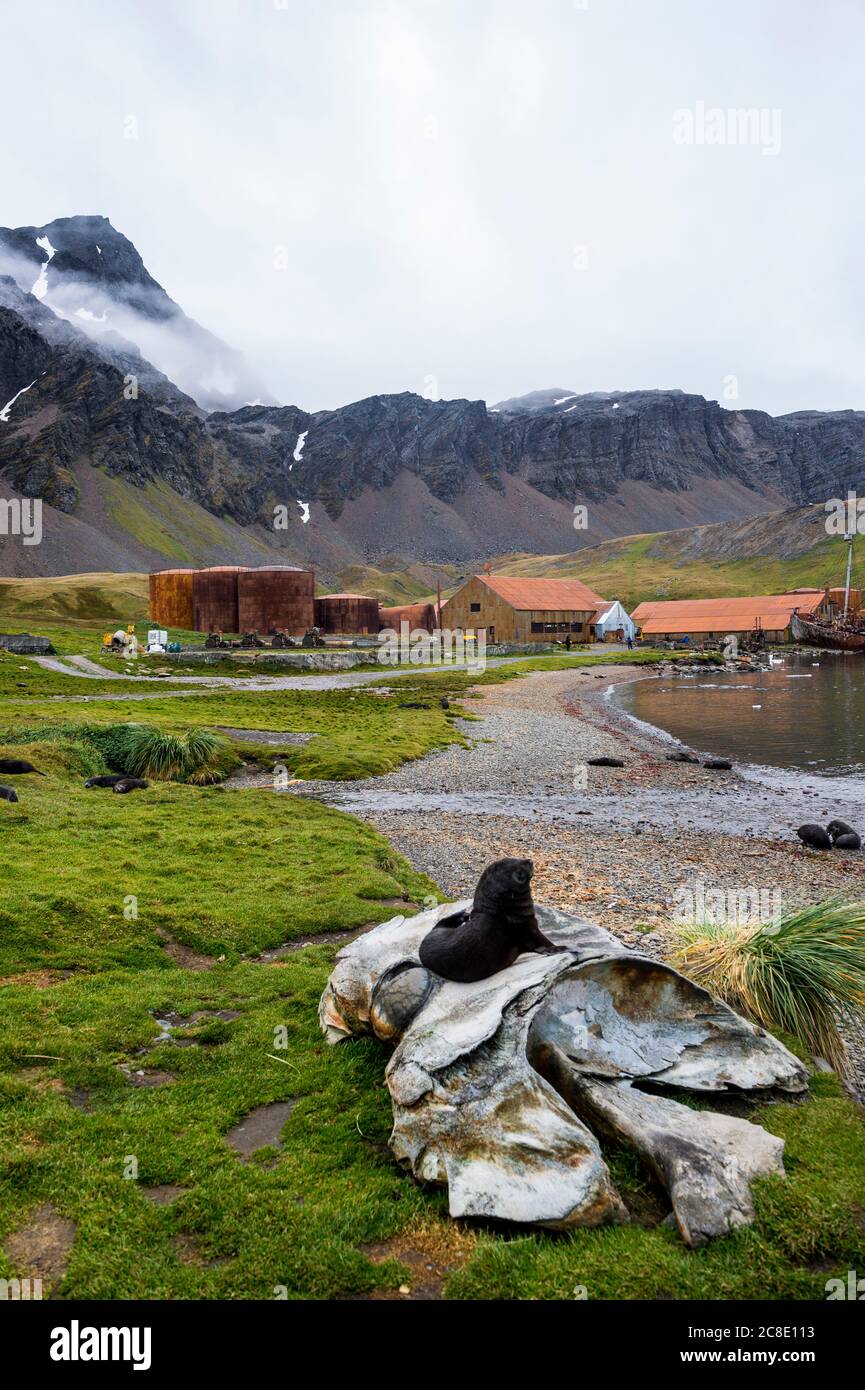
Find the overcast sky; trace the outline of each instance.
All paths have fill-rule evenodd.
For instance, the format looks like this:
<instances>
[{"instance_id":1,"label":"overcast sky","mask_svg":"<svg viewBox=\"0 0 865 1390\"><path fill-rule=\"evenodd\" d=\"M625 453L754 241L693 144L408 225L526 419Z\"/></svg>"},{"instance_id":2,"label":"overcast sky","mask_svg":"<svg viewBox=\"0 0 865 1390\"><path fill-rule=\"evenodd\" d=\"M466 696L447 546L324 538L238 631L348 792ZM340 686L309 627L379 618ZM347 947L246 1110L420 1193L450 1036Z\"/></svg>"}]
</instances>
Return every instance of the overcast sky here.
<instances>
[{"instance_id":1,"label":"overcast sky","mask_svg":"<svg viewBox=\"0 0 865 1390\"><path fill-rule=\"evenodd\" d=\"M679 386L735 406L771 410L865 407L865 315L863 311L863 98L865 6L858 0L418 0L15 0L2 0L0 114L4 136L0 224L39 224L72 213L104 214L135 243L150 271L189 314L244 351L277 398L313 410L392 390L495 400L547 385L578 391ZM763 113L756 142L709 144L721 112L747 107Z\"/></svg>"}]
</instances>

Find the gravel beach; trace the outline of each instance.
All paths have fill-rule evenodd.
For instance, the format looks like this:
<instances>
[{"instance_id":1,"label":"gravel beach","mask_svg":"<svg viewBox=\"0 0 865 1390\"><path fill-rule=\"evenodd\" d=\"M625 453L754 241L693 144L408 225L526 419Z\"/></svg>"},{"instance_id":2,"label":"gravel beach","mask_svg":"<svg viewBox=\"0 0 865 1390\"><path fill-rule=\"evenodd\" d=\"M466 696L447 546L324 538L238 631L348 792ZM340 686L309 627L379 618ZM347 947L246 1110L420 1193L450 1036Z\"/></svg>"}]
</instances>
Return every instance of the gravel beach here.
<instances>
[{"instance_id":1,"label":"gravel beach","mask_svg":"<svg viewBox=\"0 0 865 1390\"><path fill-rule=\"evenodd\" d=\"M470 895L484 866L494 859L512 855L535 860L534 898L598 921L628 944L663 959L673 950L677 918L698 915L700 895L719 890L758 902L767 919L779 906L817 900L835 894L860 897L865 879L865 854L821 853L803 849L794 832L804 820L855 814L856 804L842 784L809 779L781 794L747 768L726 772L666 760L674 745L666 736L634 723L606 696L612 685L646 676L640 667L611 666L534 674L518 681L476 688L463 706L480 718L457 723L472 747L450 746L383 777L363 782L293 785L293 792L319 797L375 825L406 857L454 898ZM621 770L588 766L588 758L618 756L626 764ZM859 1040L852 1037L861 1087L865 1090L865 1062Z\"/></svg>"}]
</instances>

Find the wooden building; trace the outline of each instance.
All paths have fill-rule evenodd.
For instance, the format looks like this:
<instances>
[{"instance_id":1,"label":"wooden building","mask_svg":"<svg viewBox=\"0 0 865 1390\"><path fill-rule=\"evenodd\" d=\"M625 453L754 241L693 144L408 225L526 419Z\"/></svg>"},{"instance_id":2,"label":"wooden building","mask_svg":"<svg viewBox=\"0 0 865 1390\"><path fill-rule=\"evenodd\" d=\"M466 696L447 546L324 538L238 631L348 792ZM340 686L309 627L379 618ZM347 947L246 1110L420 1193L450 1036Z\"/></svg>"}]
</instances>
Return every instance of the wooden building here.
<instances>
[{"instance_id":1,"label":"wooden building","mask_svg":"<svg viewBox=\"0 0 865 1390\"><path fill-rule=\"evenodd\" d=\"M649 601L640 603L631 616L643 638L718 642L731 635L742 638L762 632L767 641L779 643L792 641L791 616L795 609L804 617L826 614L828 602L827 591L820 589L799 589L784 594L695 600Z\"/></svg>"},{"instance_id":2,"label":"wooden building","mask_svg":"<svg viewBox=\"0 0 865 1390\"><path fill-rule=\"evenodd\" d=\"M487 642L512 642L521 644L565 641L569 637L573 643L593 641L595 615L609 608L610 604L576 579L518 578L495 574L473 575L441 608L441 626L446 629L468 631L485 629Z\"/></svg>"}]
</instances>

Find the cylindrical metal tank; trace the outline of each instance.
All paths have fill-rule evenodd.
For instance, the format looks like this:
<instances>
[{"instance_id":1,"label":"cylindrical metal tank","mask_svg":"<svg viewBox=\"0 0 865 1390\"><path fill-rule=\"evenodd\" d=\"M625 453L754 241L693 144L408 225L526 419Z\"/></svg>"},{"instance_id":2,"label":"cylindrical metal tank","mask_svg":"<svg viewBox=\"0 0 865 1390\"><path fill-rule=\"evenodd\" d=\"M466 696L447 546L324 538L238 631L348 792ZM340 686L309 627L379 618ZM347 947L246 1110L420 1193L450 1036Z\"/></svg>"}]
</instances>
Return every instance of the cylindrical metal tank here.
<instances>
[{"instance_id":1,"label":"cylindrical metal tank","mask_svg":"<svg viewBox=\"0 0 865 1390\"><path fill-rule=\"evenodd\" d=\"M149 574L150 599L149 604L150 619L162 627L192 630L194 625L193 590L194 571L190 569L171 569Z\"/></svg>"},{"instance_id":2,"label":"cylindrical metal tank","mask_svg":"<svg viewBox=\"0 0 865 1390\"><path fill-rule=\"evenodd\" d=\"M193 603L194 629L199 632L220 631L230 633L239 633L238 608L238 576L245 572L245 567L233 566L221 566L195 571L193 579Z\"/></svg>"},{"instance_id":3,"label":"cylindrical metal tank","mask_svg":"<svg viewBox=\"0 0 865 1390\"><path fill-rule=\"evenodd\" d=\"M379 601L371 596L348 593L327 594L315 600L315 623L324 632L330 634L376 634L379 630Z\"/></svg>"},{"instance_id":4,"label":"cylindrical metal tank","mask_svg":"<svg viewBox=\"0 0 865 1390\"><path fill-rule=\"evenodd\" d=\"M415 604L379 608L379 630L390 629L400 633L402 621L409 622L410 630L425 629L432 633L436 628L435 606L430 603L417 603Z\"/></svg>"},{"instance_id":5,"label":"cylindrical metal tank","mask_svg":"<svg viewBox=\"0 0 865 1390\"><path fill-rule=\"evenodd\" d=\"M293 635L303 635L314 624L314 572L290 566L275 566L244 570L237 575L239 631L271 634L284 630Z\"/></svg>"}]
</instances>

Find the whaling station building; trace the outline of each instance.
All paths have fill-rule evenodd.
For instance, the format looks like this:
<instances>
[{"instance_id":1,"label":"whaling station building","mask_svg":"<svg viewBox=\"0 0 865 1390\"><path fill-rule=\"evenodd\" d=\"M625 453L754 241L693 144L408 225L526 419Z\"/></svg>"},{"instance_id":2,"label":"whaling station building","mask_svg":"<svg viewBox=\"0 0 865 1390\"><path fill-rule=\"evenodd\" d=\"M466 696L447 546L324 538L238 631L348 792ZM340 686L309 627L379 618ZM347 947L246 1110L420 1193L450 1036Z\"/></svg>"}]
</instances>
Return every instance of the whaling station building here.
<instances>
[{"instance_id":1,"label":"whaling station building","mask_svg":"<svg viewBox=\"0 0 865 1390\"><path fill-rule=\"evenodd\" d=\"M796 609L805 618L825 615L830 601L826 589L801 589L778 595L713 599L661 601L652 600L639 604L631 616L643 638L661 640L721 641L731 635L742 638L762 632L766 640L775 644L792 641L791 616Z\"/></svg>"},{"instance_id":2,"label":"whaling station building","mask_svg":"<svg viewBox=\"0 0 865 1390\"><path fill-rule=\"evenodd\" d=\"M485 628L487 643L513 642L519 644L562 642L569 638L575 643L603 640L622 640L633 633L633 625L621 605L602 598L576 579L521 578L481 573L472 577L441 606L441 624L445 629L469 631Z\"/></svg>"}]
</instances>

